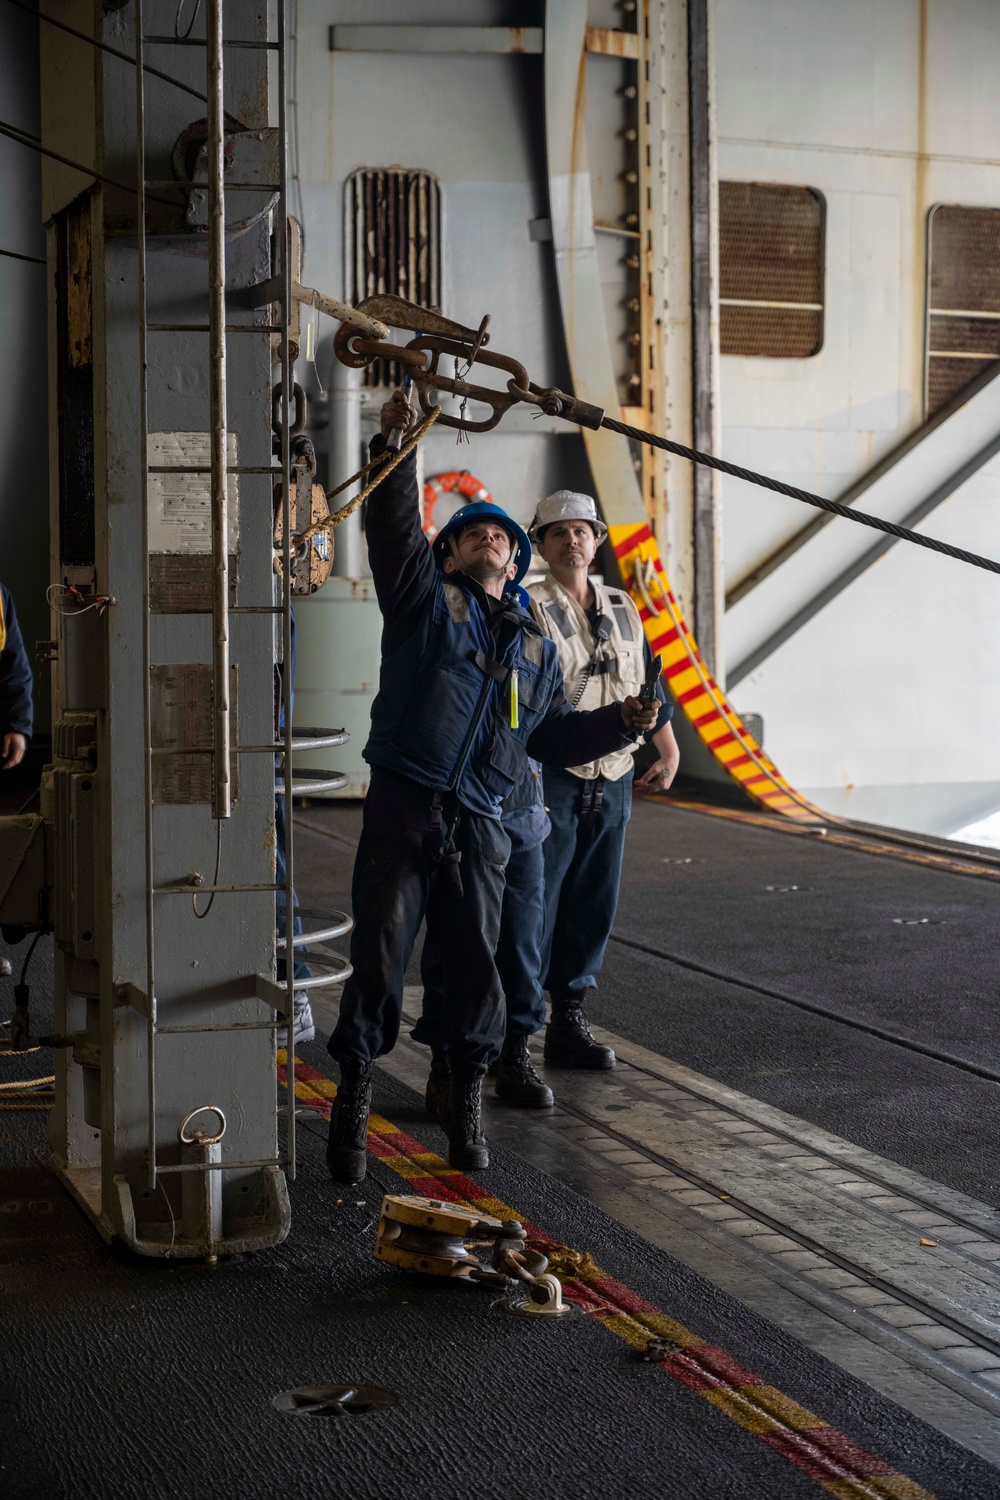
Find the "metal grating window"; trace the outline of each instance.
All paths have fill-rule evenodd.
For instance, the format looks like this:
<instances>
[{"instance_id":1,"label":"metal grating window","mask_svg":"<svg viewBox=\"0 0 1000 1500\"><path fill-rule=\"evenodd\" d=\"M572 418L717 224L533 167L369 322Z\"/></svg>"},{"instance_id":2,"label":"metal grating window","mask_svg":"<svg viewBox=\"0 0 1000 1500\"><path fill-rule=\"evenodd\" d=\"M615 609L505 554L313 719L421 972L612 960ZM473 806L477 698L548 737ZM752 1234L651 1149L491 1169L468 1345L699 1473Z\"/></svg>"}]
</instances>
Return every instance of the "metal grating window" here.
<instances>
[{"instance_id":1,"label":"metal grating window","mask_svg":"<svg viewBox=\"0 0 1000 1500\"><path fill-rule=\"evenodd\" d=\"M926 372L925 410L929 418L1000 356L1000 209L938 205L929 212Z\"/></svg>"},{"instance_id":2,"label":"metal grating window","mask_svg":"<svg viewBox=\"0 0 1000 1500\"><path fill-rule=\"evenodd\" d=\"M437 178L426 172L392 169L378 170L360 169L350 176L346 185L347 266L350 300L355 303L375 294L396 294L422 306L439 307L441 298L441 193ZM367 386L395 386L401 382L400 368L397 363L379 359L363 371L363 383Z\"/></svg>"},{"instance_id":3,"label":"metal grating window","mask_svg":"<svg viewBox=\"0 0 1000 1500\"><path fill-rule=\"evenodd\" d=\"M823 343L824 201L821 194L811 188L761 183L719 182L720 353L773 358L804 358L817 354Z\"/></svg>"}]
</instances>

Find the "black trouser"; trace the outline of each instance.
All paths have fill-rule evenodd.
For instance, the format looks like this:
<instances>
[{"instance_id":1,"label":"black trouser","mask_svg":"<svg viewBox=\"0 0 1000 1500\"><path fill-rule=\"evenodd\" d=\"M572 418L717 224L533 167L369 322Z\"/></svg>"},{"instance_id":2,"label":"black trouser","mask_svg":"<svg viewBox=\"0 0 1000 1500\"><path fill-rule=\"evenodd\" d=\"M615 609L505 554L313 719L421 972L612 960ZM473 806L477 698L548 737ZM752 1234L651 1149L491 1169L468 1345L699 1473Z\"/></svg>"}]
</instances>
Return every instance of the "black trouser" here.
<instances>
[{"instance_id":1,"label":"black trouser","mask_svg":"<svg viewBox=\"0 0 1000 1500\"><path fill-rule=\"evenodd\" d=\"M510 855L507 866L500 930L496 951L496 964L506 1003L506 1036L527 1037L538 1031L546 1022L546 1006L541 984L541 949L544 917L543 898L544 864L541 844ZM421 976L424 987L422 1014L412 1032L413 1039L437 1049L444 1049L443 1028L444 1003L441 947L427 935L421 957Z\"/></svg>"},{"instance_id":2,"label":"black trouser","mask_svg":"<svg viewBox=\"0 0 1000 1500\"><path fill-rule=\"evenodd\" d=\"M334 1059L370 1062L391 1051L398 1037L402 1007L404 975L425 913L429 937L439 945L443 968L442 1043L452 1056L456 1077L480 1076L499 1053L504 1037L504 1000L494 959L510 842L499 821L460 809L453 842L462 859L456 866L435 864L427 845L434 793L397 773L375 767L364 807L364 823L355 863L352 891L355 926L351 943L352 976L345 985L338 1024L327 1046ZM453 871L460 875L461 895Z\"/></svg>"}]
</instances>

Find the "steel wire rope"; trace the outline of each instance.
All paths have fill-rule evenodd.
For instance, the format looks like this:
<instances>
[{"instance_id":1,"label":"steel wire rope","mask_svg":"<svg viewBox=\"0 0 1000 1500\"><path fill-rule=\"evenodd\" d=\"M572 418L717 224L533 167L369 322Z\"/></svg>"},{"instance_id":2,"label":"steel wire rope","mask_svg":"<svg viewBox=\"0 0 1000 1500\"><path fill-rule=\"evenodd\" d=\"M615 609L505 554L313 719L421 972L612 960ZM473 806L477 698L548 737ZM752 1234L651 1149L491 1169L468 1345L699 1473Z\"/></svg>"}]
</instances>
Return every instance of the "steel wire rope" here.
<instances>
[{"instance_id":1,"label":"steel wire rope","mask_svg":"<svg viewBox=\"0 0 1000 1500\"><path fill-rule=\"evenodd\" d=\"M744 751L761 773L781 788L784 793L810 815L820 821L835 822L834 816L823 814L780 776L775 767L762 757L761 753L750 744L741 722L706 671L698 653L694 650L688 654L690 662L698 676L702 688L709 696L732 734L739 740ZM638 563L634 571L634 578L641 597L652 615L660 614L659 606L654 602L649 585ZM657 578L660 596L678 636L683 639L685 633L683 622L662 585Z\"/></svg>"},{"instance_id":2,"label":"steel wire rope","mask_svg":"<svg viewBox=\"0 0 1000 1500\"><path fill-rule=\"evenodd\" d=\"M0 249L0 256L4 257L36 264L46 266L47 262L45 258L1 248Z\"/></svg>"},{"instance_id":3,"label":"steel wire rope","mask_svg":"<svg viewBox=\"0 0 1000 1500\"><path fill-rule=\"evenodd\" d=\"M657 448L771 491L788 497L835 515L995 574L1000 574L1000 562L985 557L836 501L831 500L678 443L644 431L606 416L601 423L603 428L633 440Z\"/></svg>"},{"instance_id":4,"label":"steel wire rope","mask_svg":"<svg viewBox=\"0 0 1000 1500\"><path fill-rule=\"evenodd\" d=\"M24 0L6 0L14 7L84 42L92 47L133 65L136 60L127 53L43 12L35 6L29 4ZM164 81L191 95L202 102L207 102L205 95L195 88L149 64L143 63L143 71ZM201 0L197 0L196 13Z\"/></svg>"},{"instance_id":5,"label":"steel wire rope","mask_svg":"<svg viewBox=\"0 0 1000 1500\"><path fill-rule=\"evenodd\" d=\"M43 145L38 137L29 133L0 120L0 134L8 137L17 143L61 163L86 176L134 196L140 196L140 187L102 173L93 167L74 160ZM150 194L145 194L146 199L157 202L171 208L177 208L177 201ZM178 188L188 185L178 182Z\"/></svg>"}]
</instances>

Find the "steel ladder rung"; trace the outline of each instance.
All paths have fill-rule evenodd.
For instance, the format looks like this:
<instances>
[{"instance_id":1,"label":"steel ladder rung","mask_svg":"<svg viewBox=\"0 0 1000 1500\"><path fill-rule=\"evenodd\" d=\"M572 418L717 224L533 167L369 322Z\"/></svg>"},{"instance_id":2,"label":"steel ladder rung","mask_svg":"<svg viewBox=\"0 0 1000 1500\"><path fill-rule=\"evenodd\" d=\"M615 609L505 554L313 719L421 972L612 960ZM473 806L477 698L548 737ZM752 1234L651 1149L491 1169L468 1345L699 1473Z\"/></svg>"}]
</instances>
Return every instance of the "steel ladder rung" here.
<instances>
[{"instance_id":1,"label":"steel ladder rung","mask_svg":"<svg viewBox=\"0 0 1000 1500\"><path fill-rule=\"evenodd\" d=\"M315 792L326 792L339 790L348 784L349 776L343 773L306 768L300 768L294 773L299 779L293 780L290 789L292 796L304 795ZM284 796L286 789L283 781L277 780L275 787L276 796Z\"/></svg>"},{"instance_id":2,"label":"steel ladder rung","mask_svg":"<svg viewBox=\"0 0 1000 1500\"><path fill-rule=\"evenodd\" d=\"M340 911L295 907L293 911L293 918L324 921L331 925L300 934L292 934L292 950L305 947L312 943L320 944L344 935L353 930L354 925L353 918L346 913ZM277 937L277 948L283 951L286 947L286 938L280 933Z\"/></svg>"}]
</instances>

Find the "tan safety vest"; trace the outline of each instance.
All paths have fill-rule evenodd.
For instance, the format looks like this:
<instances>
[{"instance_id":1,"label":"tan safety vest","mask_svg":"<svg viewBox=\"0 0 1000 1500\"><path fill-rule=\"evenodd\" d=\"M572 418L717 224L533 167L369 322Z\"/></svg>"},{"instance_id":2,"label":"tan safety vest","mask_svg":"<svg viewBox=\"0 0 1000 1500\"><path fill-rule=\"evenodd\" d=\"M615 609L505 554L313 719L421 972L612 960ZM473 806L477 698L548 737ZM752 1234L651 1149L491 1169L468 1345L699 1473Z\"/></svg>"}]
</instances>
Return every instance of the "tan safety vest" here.
<instances>
[{"instance_id":1,"label":"tan safety vest","mask_svg":"<svg viewBox=\"0 0 1000 1500\"><path fill-rule=\"evenodd\" d=\"M585 611L550 574L528 590L533 614L541 630L555 643L568 700L582 710L590 710L638 693L645 679L643 626L636 607L625 592L592 581L599 616L607 621L611 631L606 640L597 642ZM568 769L583 780L601 776L610 781L618 780L630 769L633 754L643 742L641 736L634 744L588 764ZM593 658L595 667L587 676Z\"/></svg>"}]
</instances>

